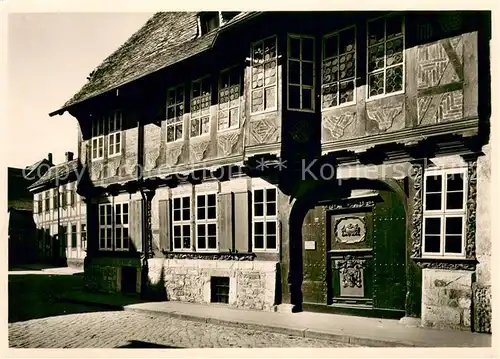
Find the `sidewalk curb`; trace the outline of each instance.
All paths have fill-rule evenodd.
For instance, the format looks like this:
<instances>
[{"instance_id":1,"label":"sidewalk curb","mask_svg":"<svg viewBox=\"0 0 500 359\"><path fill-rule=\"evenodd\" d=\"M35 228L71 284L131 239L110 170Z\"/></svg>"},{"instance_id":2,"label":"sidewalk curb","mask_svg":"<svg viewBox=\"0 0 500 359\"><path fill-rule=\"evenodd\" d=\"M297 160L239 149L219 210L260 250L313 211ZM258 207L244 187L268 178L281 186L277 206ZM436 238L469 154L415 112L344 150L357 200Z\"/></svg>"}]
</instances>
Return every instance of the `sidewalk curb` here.
<instances>
[{"instance_id":1,"label":"sidewalk curb","mask_svg":"<svg viewBox=\"0 0 500 359\"><path fill-rule=\"evenodd\" d=\"M313 339L331 340L332 341L363 346L378 347L417 347L422 345L414 343L399 342L360 337L356 337L350 334L329 333L306 328L300 329L277 326L259 324L242 321L231 321L214 318L206 318L182 313L172 312L162 312L153 310L125 307L120 307L125 311L151 315L160 315L180 319L219 325L242 328L252 330L256 330L281 334L290 335Z\"/></svg>"}]
</instances>

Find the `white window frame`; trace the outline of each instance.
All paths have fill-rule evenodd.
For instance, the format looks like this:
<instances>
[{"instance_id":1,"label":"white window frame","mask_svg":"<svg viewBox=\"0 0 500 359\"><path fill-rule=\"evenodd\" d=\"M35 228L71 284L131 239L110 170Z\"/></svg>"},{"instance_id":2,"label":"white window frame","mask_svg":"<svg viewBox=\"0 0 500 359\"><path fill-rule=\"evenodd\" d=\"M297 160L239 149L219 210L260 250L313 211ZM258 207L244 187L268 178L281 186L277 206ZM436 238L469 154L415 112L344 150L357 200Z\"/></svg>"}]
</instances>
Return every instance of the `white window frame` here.
<instances>
[{"instance_id":1,"label":"white window frame","mask_svg":"<svg viewBox=\"0 0 500 359\"><path fill-rule=\"evenodd\" d=\"M322 57L321 68L321 110L323 111L335 108L340 108L352 105L356 103L357 99L357 88L356 84L357 74L357 58L358 52L357 45L357 30L358 30L356 25L352 25L341 29L337 31L324 35L321 40L322 52L321 59ZM340 104L340 84L349 80L340 81L340 79L328 83L328 85L333 84L337 84L337 101L338 105L327 107L323 107L323 88L327 85L323 82L324 76L324 68L323 63L329 59L333 59L335 57L325 58L325 40L333 36L339 36L339 40L342 32L350 29L354 29L354 77L352 80L354 84L353 95L353 100L351 101ZM338 42L337 51L337 58L341 56L339 47L341 42Z\"/></svg>"},{"instance_id":2,"label":"white window frame","mask_svg":"<svg viewBox=\"0 0 500 359\"><path fill-rule=\"evenodd\" d=\"M250 72L250 114L253 115L264 113L277 111L278 107L278 84L279 80L278 71L278 44L276 35L273 35L257 41L251 43L250 48L250 57L251 61ZM268 40L274 38L275 42L275 50L276 56L256 65L254 61L254 47L260 44L264 47L264 43ZM271 63L272 61L276 61L276 80L274 84L266 85L265 82L265 67L266 63ZM253 74L255 66L259 66L262 65L264 69L264 73L263 84L262 88L252 89L253 78ZM255 91L260 91L261 89L263 92L263 97L264 109L260 111L253 112L252 93ZM265 108L265 95L266 89L274 86L275 94L275 99L273 107Z\"/></svg>"},{"instance_id":3,"label":"white window frame","mask_svg":"<svg viewBox=\"0 0 500 359\"><path fill-rule=\"evenodd\" d=\"M195 138L209 136L211 131L211 117L212 95L212 87L211 78L209 74L200 78L196 79L191 82L190 110L189 133L189 138ZM207 114L202 113L203 110L200 108L198 116L193 116L193 103L196 99L200 99L205 96L202 95L195 97L193 96L195 83L199 83L200 88L201 90L203 81L208 79L210 86L210 92L209 96L210 100ZM191 132L192 128L192 122L195 120L199 120L199 130L197 135L193 135ZM208 116L208 131L205 133L200 133L202 128L202 119Z\"/></svg>"},{"instance_id":4,"label":"white window frame","mask_svg":"<svg viewBox=\"0 0 500 359\"><path fill-rule=\"evenodd\" d=\"M93 121L92 126L91 149L91 160L99 160L104 158L104 143L105 123L104 119L105 118L101 117ZM99 153L101 150L103 154L99 155ZM99 127L101 130L97 130ZM95 151L96 155L93 155Z\"/></svg>"},{"instance_id":5,"label":"white window frame","mask_svg":"<svg viewBox=\"0 0 500 359\"><path fill-rule=\"evenodd\" d=\"M98 213L99 219L99 232L98 236L99 240L99 251L112 251L113 249L113 212L113 203L103 203L99 205ZM101 208L105 208L104 216L105 220L103 225L101 222ZM107 247L108 240L107 235L108 229L110 229L111 237L110 241L111 247ZM110 215L111 219L111 223L108 223L107 219L108 217L107 206L109 206L111 213ZM104 229L104 246L101 245L101 240L103 239L101 236L101 230Z\"/></svg>"},{"instance_id":6,"label":"white window frame","mask_svg":"<svg viewBox=\"0 0 500 359\"><path fill-rule=\"evenodd\" d=\"M279 231L280 231L279 225L278 214L278 203L279 191L277 187L273 186L265 186L263 187L260 186L252 188L252 200L251 205L252 219L251 223L252 229L251 228L252 238L252 252L278 252L280 245ZM276 226L276 248L267 248L267 222L274 222ZM276 193L276 199L275 203L276 207L275 215L267 215L267 190L274 189ZM255 223L259 222L263 222L263 240L264 248L255 248ZM255 216L255 192L261 190L263 191L263 216Z\"/></svg>"},{"instance_id":7,"label":"white window frame","mask_svg":"<svg viewBox=\"0 0 500 359\"><path fill-rule=\"evenodd\" d=\"M183 252L192 251L193 245L193 238L192 221L191 221L193 214L193 202L192 195L188 194L178 194L180 195L173 196L171 201L172 205L171 217L172 229L172 247L173 251L181 251ZM184 234L183 229L185 225L189 226L190 244L189 248L184 248L183 243ZM175 245L175 227L180 225L181 233L181 247L177 248ZM186 207L183 207L183 198L187 198L185 197L189 198L189 208L190 212L189 218L183 218L183 211ZM175 202L176 198L180 200L180 220L175 220Z\"/></svg>"},{"instance_id":8,"label":"white window frame","mask_svg":"<svg viewBox=\"0 0 500 359\"><path fill-rule=\"evenodd\" d=\"M113 216L112 216L114 228L112 233L113 235L114 251L129 251L130 247L130 234L129 230L130 212L130 206L129 201L124 201L122 202L115 202L113 208ZM121 245L119 248L117 245L116 231L119 229L121 233ZM126 223L124 223L125 213L124 208L123 210L124 205L127 205L126 218L127 218ZM120 213L121 214L117 215L116 207L120 207ZM124 242L124 238L127 238L127 244L126 248L123 244ZM120 224L117 223L117 216L121 217L120 218ZM124 231L126 229L127 234L128 235L124 236Z\"/></svg>"},{"instance_id":9,"label":"white window frame","mask_svg":"<svg viewBox=\"0 0 500 359\"><path fill-rule=\"evenodd\" d=\"M435 168L425 169L423 188L423 208L422 231L422 257L429 258L434 258L461 259L465 258L466 223L467 219L467 205L468 187L467 168L449 168L445 169ZM456 218L458 217L462 218L461 253L445 253L446 222L446 218ZM462 209L446 209L447 179L447 175L460 175L463 179L463 200ZM440 218L440 252L425 252L426 230L426 218ZM427 210L427 177L440 176L441 176L441 209L437 210Z\"/></svg>"},{"instance_id":10,"label":"white window frame","mask_svg":"<svg viewBox=\"0 0 500 359\"><path fill-rule=\"evenodd\" d=\"M78 242L78 227L75 221L70 223L68 223L68 228L70 228L69 233L70 231L70 234L68 240L68 248L71 248L72 251L77 249L79 247ZM73 247L73 235L75 235L75 247ZM75 227L75 231L73 231L73 227Z\"/></svg>"},{"instance_id":11,"label":"white window frame","mask_svg":"<svg viewBox=\"0 0 500 359\"><path fill-rule=\"evenodd\" d=\"M239 128L240 119L241 115L240 96L242 80L241 74L238 70L238 78L237 85L231 85L226 89L230 91L231 88L237 87L238 93L237 102L237 106L231 106L231 100L229 100L227 109L221 109L221 92L227 88L222 89L222 78L223 74L228 73L230 85L231 83L231 71L239 69L237 65L225 69L220 72L218 82L218 101L217 122L217 126L218 132L222 132L234 129ZM228 115L229 127L222 129L220 127L220 113L223 111L227 111ZM238 115L234 124L231 120L230 114L232 109L238 109Z\"/></svg>"},{"instance_id":12,"label":"white window frame","mask_svg":"<svg viewBox=\"0 0 500 359\"><path fill-rule=\"evenodd\" d=\"M108 130L107 136L108 138L108 158L110 158L121 155L122 135L122 113L120 110L116 110L106 117L107 118ZM115 149L118 145L118 151ZM116 139L119 138L119 141ZM110 140L113 139L113 141Z\"/></svg>"},{"instance_id":13,"label":"white window frame","mask_svg":"<svg viewBox=\"0 0 500 359\"><path fill-rule=\"evenodd\" d=\"M167 92L166 109L166 131L165 138L167 143L172 143L176 142L183 141L185 132L184 119L185 110L186 104L185 88L184 83L176 86L168 88ZM168 114L170 108L173 108L175 113L174 122L169 123L169 119ZM168 141L168 130L173 127L174 131L174 141ZM175 91L175 99L174 103L169 103L169 94L171 91ZM183 109L183 115L179 116L177 113L176 108L178 105L182 105ZM178 138L176 138L176 127L180 124L181 126L181 136ZM182 91L182 102L177 102L177 96L179 89Z\"/></svg>"},{"instance_id":14,"label":"white window frame","mask_svg":"<svg viewBox=\"0 0 500 359\"><path fill-rule=\"evenodd\" d=\"M219 246L218 235L219 231L218 224L219 217L218 214L218 194L215 190L210 192L196 193L195 196L195 226L194 230L195 236L195 247L197 251L204 251L209 252L214 251L218 251ZM216 248L208 248L208 224L215 224ZM207 219L208 213L208 195L215 195L215 218L211 219ZM206 248L198 248L198 225L205 225L205 234ZM204 208L205 212L205 219L198 219L198 199L199 195L205 197L205 204Z\"/></svg>"},{"instance_id":15,"label":"white window frame","mask_svg":"<svg viewBox=\"0 0 500 359\"><path fill-rule=\"evenodd\" d=\"M289 111L304 112L310 113L315 112L315 106L316 98L315 94L316 82L316 42L315 37L311 35L288 33L287 36L287 108ZM300 84L290 84L290 61L300 62ZM311 39L313 43L313 53L312 60L303 60L302 43L302 39ZM299 87L300 97L300 108L290 108L290 86ZM303 63L312 63L312 85L303 85L302 66ZM290 42L291 38L300 40L300 59L292 59L290 56ZM303 109L303 104L302 89L311 90L311 101L312 109Z\"/></svg>"},{"instance_id":16,"label":"white window frame","mask_svg":"<svg viewBox=\"0 0 500 359\"><path fill-rule=\"evenodd\" d=\"M392 14L369 19L366 24L366 101L376 100L381 98L405 93L406 77L405 67L406 47L406 43L405 39L406 35L405 20L405 16L401 14ZM382 19L384 19L384 65L383 69L379 69L369 72L369 50L371 46L369 44L369 23ZM386 66L387 25L387 19L392 17L400 17L402 25L402 39L403 43L402 52L402 62L394 65ZM388 93L386 93L386 85L387 69L397 67L402 65L402 90ZM378 95L370 96L370 92L369 79L370 75L377 73L384 73L384 93Z\"/></svg>"}]
</instances>

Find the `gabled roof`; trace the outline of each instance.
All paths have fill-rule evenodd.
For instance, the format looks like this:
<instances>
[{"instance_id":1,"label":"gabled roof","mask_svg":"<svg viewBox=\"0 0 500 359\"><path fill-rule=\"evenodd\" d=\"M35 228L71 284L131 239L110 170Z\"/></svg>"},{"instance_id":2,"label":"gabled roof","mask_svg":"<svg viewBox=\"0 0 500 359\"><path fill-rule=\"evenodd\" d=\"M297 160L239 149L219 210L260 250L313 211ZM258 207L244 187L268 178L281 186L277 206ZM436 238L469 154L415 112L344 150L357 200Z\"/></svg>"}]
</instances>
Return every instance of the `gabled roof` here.
<instances>
[{"instance_id":1,"label":"gabled roof","mask_svg":"<svg viewBox=\"0 0 500 359\"><path fill-rule=\"evenodd\" d=\"M191 57L212 47L219 32L230 26L258 13L242 12L221 27L202 36L198 32L197 12L159 12L148 20L145 25L134 34L119 48L99 65L91 74L87 83L60 109L51 113L50 116L62 113L71 106L99 95L159 70Z\"/></svg>"},{"instance_id":2,"label":"gabled roof","mask_svg":"<svg viewBox=\"0 0 500 359\"><path fill-rule=\"evenodd\" d=\"M41 165L46 164L48 168L54 165L48 161L48 160L44 158L45 159L40 160L37 162L29 166L26 166L25 169L26 174L27 172L27 177L29 178L33 178L33 174L35 174L38 169Z\"/></svg>"},{"instance_id":3,"label":"gabled roof","mask_svg":"<svg viewBox=\"0 0 500 359\"><path fill-rule=\"evenodd\" d=\"M32 191L36 189L41 187L55 185L56 180L60 180L61 184L73 176L78 174L81 169L80 163L78 159L75 159L70 161L59 164L52 167L37 181L28 188Z\"/></svg>"}]
</instances>

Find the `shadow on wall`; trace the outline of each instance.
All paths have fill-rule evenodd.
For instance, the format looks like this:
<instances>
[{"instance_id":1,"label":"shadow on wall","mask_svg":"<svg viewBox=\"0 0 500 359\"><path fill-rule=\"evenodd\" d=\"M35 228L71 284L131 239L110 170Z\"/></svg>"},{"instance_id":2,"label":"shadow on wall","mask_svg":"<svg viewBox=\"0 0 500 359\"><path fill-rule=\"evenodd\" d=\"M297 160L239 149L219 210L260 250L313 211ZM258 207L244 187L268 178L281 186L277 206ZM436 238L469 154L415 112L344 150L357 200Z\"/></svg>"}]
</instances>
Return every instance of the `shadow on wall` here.
<instances>
[{"instance_id":1,"label":"shadow on wall","mask_svg":"<svg viewBox=\"0 0 500 359\"><path fill-rule=\"evenodd\" d=\"M148 276L147 289L145 299L156 301L168 301L168 297L166 289L165 272L165 268L162 260L162 262L159 279L156 283L153 283Z\"/></svg>"}]
</instances>

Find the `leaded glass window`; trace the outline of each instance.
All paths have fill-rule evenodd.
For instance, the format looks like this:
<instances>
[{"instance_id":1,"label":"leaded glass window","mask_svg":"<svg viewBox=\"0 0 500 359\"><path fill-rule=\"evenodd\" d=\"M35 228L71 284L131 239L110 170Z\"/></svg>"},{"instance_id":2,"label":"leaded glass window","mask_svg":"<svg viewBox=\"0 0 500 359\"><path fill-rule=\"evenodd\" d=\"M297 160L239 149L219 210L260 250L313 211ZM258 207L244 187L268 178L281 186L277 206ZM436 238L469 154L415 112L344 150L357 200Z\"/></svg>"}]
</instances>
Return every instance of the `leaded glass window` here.
<instances>
[{"instance_id":1,"label":"leaded glass window","mask_svg":"<svg viewBox=\"0 0 500 359\"><path fill-rule=\"evenodd\" d=\"M368 22L368 97L372 97L402 91L404 87L404 32L403 17L399 16L393 16L385 18L381 18Z\"/></svg>"},{"instance_id":2,"label":"leaded glass window","mask_svg":"<svg viewBox=\"0 0 500 359\"><path fill-rule=\"evenodd\" d=\"M252 44L252 67L251 96L251 113L255 113L277 109L277 43L276 36L268 38Z\"/></svg>"},{"instance_id":3,"label":"leaded glass window","mask_svg":"<svg viewBox=\"0 0 500 359\"><path fill-rule=\"evenodd\" d=\"M219 97L218 126L218 130L222 130L230 128L237 128L239 125L240 97L240 69L236 67L221 72L219 82Z\"/></svg>"},{"instance_id":4,"label":"leaded glass window","mask_svg":"<svg viewBox=\"0 0 500 359\"><path fill-rule=\"evenodd\" d=\"M288 108L298 110L314 110L314 85L315 81L314 70L314 38L308 36L290 35L288 38Z\"/></svg>"},{"instance_id":5,"label":"leaded glass window","mask_svg":"<svg viewBox=\"0 0 500 359\"><path fill-rule=\"evenodd\" d=\"M172 142L183 139L183 126L184 104L184 86L183 85L172 88L167 91L167 142Z\"/></svg>"},{"instance_id":6,"label":"leaded glass window","mask_svg":"<svg viewBox=\"0 0 500 359\"><path fill-rule=\"evenodd\" d=\"M347 103L351 103L355 101L356 52L356 31L355 27L350 27L339 32L325 36L323 39L322 84L322 108L325 109L341 105Z\"/></svg>"},{"instance_id":7,"label":"leaded glass window","mask_svg":"<svg viewBox=\"0 0 500 359\"><path fill-rule=\"evenodd\" d=\"M190 136L193 137L208 134L210 129L210 117L211 95L211 88L210 77L205 77L201 79L193 81L192 86L191 109L191 117Z\"/></svg>"}]
</instances>

